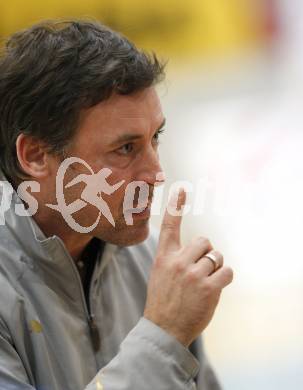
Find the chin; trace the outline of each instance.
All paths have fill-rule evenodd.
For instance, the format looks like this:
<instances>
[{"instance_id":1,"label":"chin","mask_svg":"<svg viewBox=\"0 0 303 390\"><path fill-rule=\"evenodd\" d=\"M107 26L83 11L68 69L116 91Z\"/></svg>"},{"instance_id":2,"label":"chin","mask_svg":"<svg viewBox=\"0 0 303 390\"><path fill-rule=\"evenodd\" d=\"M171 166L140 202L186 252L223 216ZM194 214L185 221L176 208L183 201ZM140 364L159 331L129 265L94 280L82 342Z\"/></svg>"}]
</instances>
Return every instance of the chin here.
<instances>
[{"instance_id":1,"label":"chin","mask_svg":"<svg viewBox=\"0 0 303 390\"><path fill-rule=\"evenodd\" d=\"M104 241L120 246L129 246L138 244L146 240L149 234L149 220L142 220L137 222L133 225L125 225L122 227L115 227L117 228L112 227L106 231L103 231L98 234L98 232L95 232L95 236Z\"/></svg>"}]
</instances>

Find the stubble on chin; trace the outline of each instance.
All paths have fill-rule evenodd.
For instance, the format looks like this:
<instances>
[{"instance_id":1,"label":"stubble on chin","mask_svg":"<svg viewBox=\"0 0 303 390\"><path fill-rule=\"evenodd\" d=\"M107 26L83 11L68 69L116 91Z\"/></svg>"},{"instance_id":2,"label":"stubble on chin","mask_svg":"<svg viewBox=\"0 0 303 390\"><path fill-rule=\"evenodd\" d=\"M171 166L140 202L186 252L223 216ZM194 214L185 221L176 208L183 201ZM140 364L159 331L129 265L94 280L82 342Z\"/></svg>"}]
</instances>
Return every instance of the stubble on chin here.
<instances>
[{"instance_id":1,"label":"stubble on chin","mask_svg":"<svg viewBox=\"0 0 303 390\"><path fill-rule=\"evenodd\" d=\"M148 237L149 233L149 217L148 219L134 220L133 225L127 225L124 219L115 221L115 227L111 225L106 228L104 227L97 231L95 231L95 236L104 241L120 246L127 246L134 245L138 244L142 242Z\"/></svg>"}]
</instances>

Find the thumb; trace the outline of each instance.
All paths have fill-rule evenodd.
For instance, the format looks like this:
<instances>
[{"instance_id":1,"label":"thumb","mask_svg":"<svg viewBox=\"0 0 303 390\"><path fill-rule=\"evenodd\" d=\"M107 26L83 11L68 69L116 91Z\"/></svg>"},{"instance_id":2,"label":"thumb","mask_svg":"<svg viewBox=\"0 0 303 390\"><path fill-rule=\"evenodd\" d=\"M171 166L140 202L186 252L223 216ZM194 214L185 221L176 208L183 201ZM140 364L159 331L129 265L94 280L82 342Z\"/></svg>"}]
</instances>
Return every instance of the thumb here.
<instances>
[{"instance_id":1,"label":"thumb","mask_svg":"<svg viewBox=\"0 0 303 390\"><path fill-rule=\"evenodd\" d=\"M182 187L172 195L170 199L164 216L162 222L160 233L158 250L162 252L166 252L168 250L178 250L180 247L180 231L182 219L182 209L185 204L186 200L186 193Z\"/></svg>"}]
</instances>

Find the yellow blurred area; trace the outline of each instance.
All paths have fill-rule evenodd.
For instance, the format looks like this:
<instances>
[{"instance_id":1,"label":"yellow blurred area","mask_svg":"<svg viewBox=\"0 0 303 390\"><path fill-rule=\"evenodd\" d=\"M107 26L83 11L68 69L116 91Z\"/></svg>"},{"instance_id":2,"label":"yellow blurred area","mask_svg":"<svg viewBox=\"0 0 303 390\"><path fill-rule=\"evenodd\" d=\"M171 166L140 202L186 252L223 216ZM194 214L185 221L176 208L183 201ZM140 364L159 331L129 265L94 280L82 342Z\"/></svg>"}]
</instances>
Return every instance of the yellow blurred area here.
<instances>
[{"instance_id":1,"label":"yellow blurred area","mask_svg":"<svg viewBox=\"0 0 303 390\"><path fill-rule=\"evenodd\" d=\"M154 50L161 55L183 57L223 56L245 48L254 47L260 44L264 38L264 18L260 1L248 0L189 0L185 2L177 2L173 0L157 0L143 3L139 0L79 0L55 0L42 2L38 0L11 0L0 3L0 36L6 36L20 29L44 19L59 18L94 18L124 33L139 46L149 50Z\"/></svg>"}]
</instances>

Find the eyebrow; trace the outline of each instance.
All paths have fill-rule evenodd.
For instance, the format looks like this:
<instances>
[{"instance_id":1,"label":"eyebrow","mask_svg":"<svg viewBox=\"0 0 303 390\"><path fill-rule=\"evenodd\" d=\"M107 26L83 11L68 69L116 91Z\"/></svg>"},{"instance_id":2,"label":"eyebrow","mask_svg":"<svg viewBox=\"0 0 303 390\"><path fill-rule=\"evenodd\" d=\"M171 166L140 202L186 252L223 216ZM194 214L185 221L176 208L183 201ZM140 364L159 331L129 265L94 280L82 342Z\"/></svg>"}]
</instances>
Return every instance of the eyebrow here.
<instances>
[{"instance_id":1,"label":"eyebrow","mask_svg":"<svg viewBox=\"0 0 303 390\"><path fill-rule=\"evenodd\" d=\"M125 133L127 134L122 134L122 135L117 137L117 139L113 141L110 145L112 147L116 145L117 145L144 138L142 134L137 134ZM164 119L160 126L156 129L155 133L156 133L161 130L165 126L166 122L166 118L164 118Z\"/></svg>"}]
</instances>

